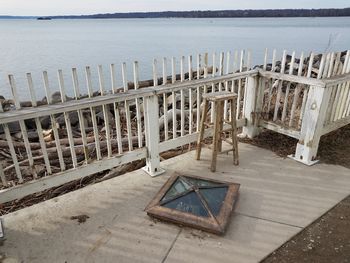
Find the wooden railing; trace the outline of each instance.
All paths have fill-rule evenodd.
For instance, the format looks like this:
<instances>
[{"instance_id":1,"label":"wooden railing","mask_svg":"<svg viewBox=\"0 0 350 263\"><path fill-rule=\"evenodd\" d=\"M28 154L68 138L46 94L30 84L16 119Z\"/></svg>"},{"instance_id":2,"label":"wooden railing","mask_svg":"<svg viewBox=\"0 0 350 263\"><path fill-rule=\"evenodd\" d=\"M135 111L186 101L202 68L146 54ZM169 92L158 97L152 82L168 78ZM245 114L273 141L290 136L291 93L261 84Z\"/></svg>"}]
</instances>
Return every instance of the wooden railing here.
<instances>
[{"instance_id":1,"label":"wooden railing","mask_svg":"<svg viewBox=\"0 0 350 263\"><path fill-rule=\"evenodd\" d=\"M19 198L127 163L146 158L146 170L152 177L161 173L159 153L196 141L203 93L212 92L216 90L225 89L240 93L240 98L242 102L239 106L238 124L241 128L246 123L242 112L247 76L257 75L258 70L248 70L246 59L250 57L243 50L239 61L237 52L232 62L229 52L224 68L224 53L217 57L214 54L211 66L207 54L197 57L196 67L192 65L192 57L188 57L188 66L185 70L185 57L180 58L180 74L176 70L176 58L171 58L171 75L166 74L167 60L163 58L161 75L157 71L157 61L153 61L153 79L149 81L139 81L138 62L133 63L133 80L128 82L127 66L124 62L121 67L122 87L117 87L115 65L110 66L109 73L111 82L107 86L103 67L98 65L98 92L94 89L91 69L87 66L84 73L86 82L83 86L76 68L72 70L72 87L74 91L74 97L67 96L68 85L62 71L58 70L58 80L59 92L52 92L47 72L43 72L43 80L47 103L38 102L36 95L37 90L33 83L31 74L27 74L28 86L31 100L26 102L20 100L14 76L9 76L12 99L1 103L6 107L0 109L0 125L6 138L2 143L9 155L6 162L0 162L0 176L2 184L2 190L0 194L0 203ZM33 132L38 138L36 143L31 139ZM15 133L11 127L18 126L19 132ZM208 129L205 136L210 136L212 130ZM45 127L45 120L52 124ZM81 89L85 86L87 95Z\"/></svg>"},{"instance_id":2,"label":"wooden railing","mask_svg":"<svg viewBox=\"0 0 350 263\"><path fill-rule=\"evenodd\" d=\"M291 156L296 160L305 164L310 165L316 163L318 147L321 136L350 123L350 89L349 83L350 73L350 52L329 53L318 56L318 61L313 53L305 60L303 53L297 61L294 51L287 64L286 59L286 52L283 53L279 73L274 72L274 66L271 67L271 71L259 71L260 79L260 88L261 95L256 98L258 102L256 112L260 113L259 124L261 126L295 138L299 140L296 149L295 155ZM271 64L274 65L275 55ZM288 64L289 70L285 71ZM266 69L266 62L263 67ZM318 64L316 69L314 64Z\"/></svg>"},{"instance_id":3,"label":"wooden railing","mask_svg":"<svg viewBox=\"0 0 350 263\"><path fill-rule=\"evenodd\" d=\"M74 97L67 96L67 85L62 71L58 71L58 82L59 92L52 92L47 72L42 74L46 99L38 102L31 74L27 74L30 101L24 102L19 99L18 90L14 76L9 76L12 99L0 103L0 131L4 137L0 142L4 158L0 159L0 176L2 184L0 195L0 203L15 199L97 173L114 167L141 159L146 159L145 171L152 176L161 174L165 167L161 168L159 155L163 152L196 142L201 115L202 95L209 92L227 90L238 94L237 116L230 116L229 105L225 104L225 118L235 117L244 136L255 137L263 127L299 139L294 159L308 165L314 163L320 138L323 134L350 123L349 51L344 62L340 58L339 52L323 55L316 73L312 54L306 59L303 54L297 60L294 52L288 60L285 51L277 69L276 52L273 51L272 62L268 64L267 51L263 66L250 70L250 53L242 51L213 56L211 65L207 54L197 56L195 64L192 57L181 57L178 64L175 58L171 59L169 76L167 58L162 59L160 72L158 62L153 60L153 79L148 81L139 81L139 66L136 61L132 67L132 81L128 81L127 66L124 62L121 67L122 86L118 87L117 82L116 65L111 65L109 69L110 82L107 84L102 66L97 70L98 90L94 89L94 79L90 68L86 67L84 73L86 82L83 86L76 68L72 70L72 83L69 89L73 89ZM206 117L210 120L214 118L212 108ZM211 136L213 130L207 129L204 136ZM82 91L82 87L86 88L87 95Z\"/></svg>"}]
</instances>

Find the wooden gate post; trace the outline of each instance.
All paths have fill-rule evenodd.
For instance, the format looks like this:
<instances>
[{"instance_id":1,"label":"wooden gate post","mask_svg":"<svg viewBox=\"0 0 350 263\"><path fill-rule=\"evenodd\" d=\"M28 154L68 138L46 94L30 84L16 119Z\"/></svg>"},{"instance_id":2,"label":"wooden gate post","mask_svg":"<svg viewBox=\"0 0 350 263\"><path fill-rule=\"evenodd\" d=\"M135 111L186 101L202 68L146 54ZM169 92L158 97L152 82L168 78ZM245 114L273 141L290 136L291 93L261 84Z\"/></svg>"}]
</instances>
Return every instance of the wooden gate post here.
<instances>
[{"instance_id":1,"label":"wooden gate post","mask_svg":"<svg viewBox=\"0 0 350 263\"><path fill-rule=\"evenodd\" d=\"M331 93L331 89L326 87L314 86L310 86L307 100L305 108L305 112L303 117L302 122L300 137L299 141L297 145L295 155L290 157L297 161L310 166L318 162L316 158L317 153L320 139L324 125L326 114Z\"/></svg>"},{"instance_id":2,"label":"wooden gate post","mask_svg":"<svg viewBox=\"0 0 350 263\"><path fill-rule=\"evenodd\" d=\"M245 91L243 109L243 116L246 120L246 124L247 125L243 126L242 134L238 135L241 137L247 137L252 138L256 136L260 133L260 129L258 127L258 117L262 107L263 93L262 81L259 81L259 76L251 76L247 78L247 83Z\"/></svg>"},{"instance_id":3,"label":"wooden gate post","mask_svg":"<svg viewBox=\"0 0 350 263\"><path fill-rule=\"evenodd\" d=\"M152 96L146 97L144 98L145 108L145 132L147 152L146 165L143 169L145 171L152 177L157 176L165 172L165 170L160 167L159 144L160 139L159 130L159 121L158 123L159 113L158 98L157 94Z\"/></svg>"}]
</instances>

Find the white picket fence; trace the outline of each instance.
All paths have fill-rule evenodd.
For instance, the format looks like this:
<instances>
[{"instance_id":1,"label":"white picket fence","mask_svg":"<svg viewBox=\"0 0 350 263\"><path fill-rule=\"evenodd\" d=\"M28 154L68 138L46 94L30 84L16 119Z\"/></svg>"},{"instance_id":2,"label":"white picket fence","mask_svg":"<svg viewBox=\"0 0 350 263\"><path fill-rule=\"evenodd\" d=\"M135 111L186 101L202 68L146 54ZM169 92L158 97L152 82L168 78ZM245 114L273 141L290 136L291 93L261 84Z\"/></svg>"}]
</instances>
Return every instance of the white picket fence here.
<instances>
[{"instance_id":1,"label":"white picket fence","mask_svg":"<svg viewBox=\"0 0 350 263\"><path fill-rule=\"evenodd\" d=\"M153 61L153 81L139 81L139 66L136 61L132 66L133 78L131 82L127 78L127 65L123 62L121 69L122 87L117 87L117 68L114 64L109 67L110 85L106 83L105 72L102 66L98 66L99 94L94 93L91 68L85 67L85 85L79 79L77 69L72 70L72 87L75 95L73 99L66 96L67 89L62 71L58 70L59 102L53 99L53 84L49 82L47 71L42 74L47 104L38 106L31 74L26 74L31 101L26 107L20 102L14 76L8 76L15 109L9 110L0 106L0 121L11 162L0 162L0 175L2 186L0 193L0 203L16 199L140 159L146 159L145 171L152 176L161 174L164 170L160 166L160 153L195 142L197 138L201 113L202 94L209 92L227 90L238 94L237 116L229 116L229 105L225 105L225 118L236 117L239 127L243 127L243 135L255 137L263 127L299 139L294 159L308 165L314 164L320 136L350 123L350 73L349 51L344 58L340 52L325 54L319 59L320 65L315 70L313 53L306 60L303 54L297 60L295 53L288 58L285 51L279 63L274 50L269 64L269 54L266 50L265 58L262 68L251 69L250 52L235 52L215 54L209 59L208 54L198 55L194 60L191 56L168 60L164 58L161 62ZM28 122L32 123L38 135L38 143L30 142L28 135ZM20 140L13 140L10 127L14 122L19 124L21 136ZM42 118L48 118L52 124L50 130L50 141L46 137L47 131L42 128ZM46 166L38 172L36 166L43 162ZM211 135L212 129L207 129L205 133L207 137ZM207 118L214 118L212 110ZM73 118L77 128L72 128ZM168 73L169 63L172 72ZM84 85L86 90L82 91Z\"/></svg>"}]
</instances>

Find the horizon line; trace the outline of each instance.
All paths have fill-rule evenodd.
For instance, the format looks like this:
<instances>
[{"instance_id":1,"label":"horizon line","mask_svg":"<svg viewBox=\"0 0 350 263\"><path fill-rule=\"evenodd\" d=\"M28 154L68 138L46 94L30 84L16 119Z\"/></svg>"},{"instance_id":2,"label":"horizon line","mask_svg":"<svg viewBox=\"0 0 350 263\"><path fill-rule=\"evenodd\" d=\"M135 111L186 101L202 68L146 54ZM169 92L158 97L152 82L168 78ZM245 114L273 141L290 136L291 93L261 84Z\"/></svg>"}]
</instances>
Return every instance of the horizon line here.
<instances>
[{"instance_id":1,"label":"horizon line","mask_svg":"<svg viewBox=\"0 0 350 263\"><path fill-rule=\"evenodd\" d=\"M330 8L279 8L275 9L271 8L259 9L219 9L197 10L174 10L152 11L138 11L116 12L100 13L78 14L67 14L45 15L16 15L4 14L0 14L0 17L10 17L27 18L50 17L56 17L87 16L102 15L125 14L144 14L157 13L155 14L162 13L172 13L207 12L213 12L236 11L273 11L294 10L292 11L300 10L304 10L302 11L308 10L312 11L313 10L339 10L350 9L350 6L347 7L339 8L328 7Z\"/></svg>"}]
</instances>

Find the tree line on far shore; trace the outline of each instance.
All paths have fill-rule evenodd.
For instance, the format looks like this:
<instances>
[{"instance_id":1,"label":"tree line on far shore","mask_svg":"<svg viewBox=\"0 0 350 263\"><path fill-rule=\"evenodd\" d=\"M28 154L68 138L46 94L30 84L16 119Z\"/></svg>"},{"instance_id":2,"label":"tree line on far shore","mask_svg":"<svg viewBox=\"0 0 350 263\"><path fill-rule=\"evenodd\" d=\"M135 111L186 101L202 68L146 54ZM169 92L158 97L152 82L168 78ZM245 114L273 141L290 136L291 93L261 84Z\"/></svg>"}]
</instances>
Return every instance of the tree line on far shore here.
<instances>
[{"instance_id":1,"label":"tree line on far shore","mask_svg":"<svg viewBox=\"0 0 350 263\"><path fill-rule=\"evenodd\" d=\"M74 18L78 19L105 18L229 18L258 17L327 17L346 16L350 16L350 8L344 8L342 9L277 9L255 10L232 10L210 11L175 11L153 12L143 12L121 13L113 13L99 14L87 15L75 16L77 15L69 16L52 16L51 18L55 19Z\"/></svg>"}]
</instances>

